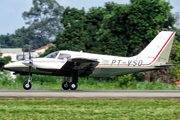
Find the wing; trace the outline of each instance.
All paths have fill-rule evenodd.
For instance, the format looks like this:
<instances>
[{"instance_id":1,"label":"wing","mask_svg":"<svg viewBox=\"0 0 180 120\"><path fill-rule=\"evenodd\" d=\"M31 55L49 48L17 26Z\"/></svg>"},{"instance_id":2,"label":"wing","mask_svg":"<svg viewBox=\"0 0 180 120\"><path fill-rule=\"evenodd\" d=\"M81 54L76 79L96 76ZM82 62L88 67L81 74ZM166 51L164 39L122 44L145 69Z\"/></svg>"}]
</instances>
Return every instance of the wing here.
<instances>
[{"instance_id":1,"label":"wing","mask_svg":"<svg viewBox=\"0 0 180 120\"><path fill-rule=\"evenodd\" d=\"M81 58L73 58L69 60L63 65L63 68L62 66L61 70L67 72L71 72L72 74L73 70L77 70L78 72L78 76L82 77L86 77L93 73L93 72L95 68L99 63L100 62L91 59Z\"/></svg>"}]
</instances>

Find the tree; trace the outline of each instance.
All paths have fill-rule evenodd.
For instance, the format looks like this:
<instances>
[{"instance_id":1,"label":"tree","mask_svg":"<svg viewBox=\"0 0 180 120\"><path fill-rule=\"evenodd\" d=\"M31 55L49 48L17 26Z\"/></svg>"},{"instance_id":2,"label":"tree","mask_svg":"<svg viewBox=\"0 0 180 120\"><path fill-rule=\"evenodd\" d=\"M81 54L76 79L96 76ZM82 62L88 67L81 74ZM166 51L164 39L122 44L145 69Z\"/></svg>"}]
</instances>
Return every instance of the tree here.
<instances>
[{"instance_id":1,"label":"tree","mask_svg":"<svg viewBox=\"0 0 180 120\"><path fill-rule=\"evenodd\" d=\"M15 33L16 34L13 34L1 35L0 38L1 47L6 48L23 48L23 51L29 51L29 44L31 47L31 49L36 49L41 47L51 42L49 40L45 40L41 41L41 38L38 37L33 30L28 28L23 27L21 28L16 30Z\"/></svg>"},{"instance_id":2,"label":"tree","mask_svg":"<svg viewBox=\"0 0 180 120\"><path fill-rule=\"evenodd\" d=\"M80 10L79 10L75 8L70 9L70 7L67 7L64 12L63 14L63 18L61 19L63 24L64 24L65 30L64 32L63 30L63 35L60 31L59 33L56 40L56 46L60 49L62 49L67 50L65 49L71 50L78 51L82 50L85 51L85 48L84 43L82 38L84 37L82 33L84 29L84 20L86 19L85 17L85 13L84 9Z\"/></svg>"},{"instance_id":3,"label":"tree","mask_svg":"<svg viewBox=\"0 0 180 120\"><path fill-rule=\"evenodd\" d=\"M57 34L59 30L63 30L63 25L60 21L61 18L64 10L63 6L61 6L54 0L33 0L33 6L28 13L27 11L22 14L22 16L25 20L29 20L25 23L29 25L30 25L29 28L35 31L37 37L38 35L39 39L40 37L42 42L45 38L47 40L54 39Z\"/></svg>"},{"instance_id":4,"label":"tree","mask_svg":"<svg viewBox=\"0 0 180 120\"><path fill-rule=\"evenodd\" d=\"M141 51L157 34L158 29L160 31L164 28L173 28L173 24L175 23L175 19L170 12L172 8L169 3L163 0L132 0L130 4L126 5L118 4L113 2L109 2L105 3L105 8L100 8L102 7L96 8L92 7L86 14L82 8L82 10L78 10L75 8L70 9L69 7L64 10L62 22L65 28L64 32L59 32L55 42L56 46L60 49L66 49L79 51L81 50L89 52L105 54L121 56L130 56L135 55Z\"/></svg>"},{"instance_id":5,"label":"tree","mask_svg":"<svg viewBox=\"0 0 180 120\"><path fill-rule=\"evenodd\" d=\"M97 7L93 7L91 8L90 8L86 15L86 19L84 27L84 31L83 31L85 34L84 41L86 49L87 52L96 53L102 54L101 53L103 52L99 49L102 47L101 43L97 40L96 35L97 37L97 32L98 32L101 26L103 19L106 13L107 15L109 10L106 9L101 7L95 8Z\"/></svg>"},{"instance_id":6,"label":"tree","mask_svg":"<svg viewBox=\"0 0 180 120\"><path fill-rule=\"evenodd\" d=\"M62 22L64 25L65 29L63 33L59 32L58 37L57 35L55 43L58 49L63 50L67 50L82 51L80 50L87 52L97 53L99 52L98 49L100 46L101 45L97 43L99 42L95 39L96 33L99 29L102 21L104 12L104 8L98 7L100 8L96 8L92 7L86 14L84 10L85 9L80 10L73 8L67 7L64 12L63 15Z\"/></svg>"},{"instance_id":7,"label":"tree","mask_svg":"<svg viewBox=\"0 0 180 120\"><path fill-rule=\"evenodd\" d=\"M157 30L161 31L163 27L164 28L173 28L173 24L175 23L175 19L171 13L170 14L170 9L172 9L172 6L170 6L170 3L163 0L131 0L131 4L127 5L121 5L109 2L105 4L106 9L110 6L114 6L110 8L113 8L111 13L104 16L103 22L100 29L98 33L97 40L101 42L103 47L100 49L106 54L117 55L126 56L130 56L135 55L141 51L157 34Z\"/></svg>"},{"instance_id":8,"label":"tree","mask_svg":"<svg viewBox=\"0 0 180 120\"><path fill-rule=\"evenodd\" d=\"M172 30L176 32L175 40L176 39L179 43L180 41L180 29L174 29Z\"/></svg>"},{"instance_id":9,"label":"tree","mask_svg":"<svg viewBox=\"0 0 180 120\"><path fill-rule=\"evenodd\" d=\"M171 58L171 63L176 65L171 68L173 69L170 75L172 77L179 81L180 79L180 42L179 44L180 40L180 29L175 29L171 31L175 31L176 32L175 39L174 44L173 42L173 47L170 58Z\"/></svg>"},{"instance_id":10,"label":"tree","mask_svg":"<svg viewBox=\"0 0 180 120\"><path fill-rule=\"evenodd\" d=\"M9 33L6 35L0 35L0 39L1 47L7 48L5 47L11 46L11 35Z\"/></svg>"},{"instance_id":11,"label":"tree","mask_svg":"<svg viewBox=\"0 0 180 120\"><path fill-rule=\"evenodd\" d=\"M9 56L5 56L4 58L0 58L0 69L1 71L3 66L11 61L11 57Z\"/></svg>"},{"instance_id":12,"label":"tree","mask_svg":"<svg viewBox=\"0 0 180 120\"><path fill-rule=\"evenodd\" d=\"M14 34L8 34L6 35L0 35L0 39L1 47L4 48L15 48L22 47L21 42L21 40L20 39L16 39L16 35Z\"/></svg>"},{"instance_id":13,"label":"tree","mask_svg":"<svg viewBox=\"0 0 180 120\"><path fill-rule=\"evenodd\" d=\"M17 29L15 32L14 42L15 41L19 43L19 44L15 46L23 48L23 51L27 51L25 52L29 51L29 44L31 48L32 49L36 49L41 47L49 43L50 43L50 41L46 39L42 40L41 39L38 35L37 37L35 31L29 28L22 27L21 29Z\"/></svg>"},{"instance_id":14,"label":"tree","mask_svg":"<svg viewBox=\"0 0 180 120\"><path fill-rule=\"evenodd\" d=\"M126 37L127 32L125 26L126 26L125 22L126 16L126 12L128 12L128 6L130 5L125 5L117 4L113 2L107 2L109 3L105 3L105 7L107 11L108 9L108 13L104 15L103 20L101 26L99 30L96 34L97 34L96 36L97 42L98 40L100 44L101 43L100 51L104 54L115 55L122 56L126 56L126 52L128 48L127 46L129 41L128 40Z\"/></svg>"}]
</instances>

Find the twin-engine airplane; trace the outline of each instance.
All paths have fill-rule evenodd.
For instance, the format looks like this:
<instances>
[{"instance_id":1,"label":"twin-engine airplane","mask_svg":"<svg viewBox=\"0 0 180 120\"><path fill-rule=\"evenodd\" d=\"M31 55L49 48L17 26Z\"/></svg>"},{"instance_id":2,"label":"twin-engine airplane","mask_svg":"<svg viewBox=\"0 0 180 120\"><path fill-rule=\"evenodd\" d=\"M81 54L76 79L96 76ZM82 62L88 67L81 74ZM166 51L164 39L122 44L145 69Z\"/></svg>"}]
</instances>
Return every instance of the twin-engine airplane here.
<instances>
[{"instance_id":1,"label":"twin-engine airplane","mask_svg":"<svg viewBox=\"0 0 180 120\"><path fill-rule=\"evenodd\" d=\"M3 69L16 72L13 74L29 75L29 80L24 82L23 86L25 90L29 90L31 87L32 74L49 75L61 76L65 76L64 82L62 84L62 88L65 90L71 89L72 90L76 90L78 86L77 84L78 80L78 77L107 77L127 74L140 72L161 69L168 66L170 66L173 64L167 64L169 57L175 33L176 32L166 31L161 31L144 50L137 55L132 57L122 57L106 55L94 54L81 52L67 51L69 50L61 51L57 51L52 53L48 55L43 58L30 59L28 60L15 62L7 64L3 67ZM72 77L72 82L70 82L70 77Z\"/></svg>"}]
</instances>

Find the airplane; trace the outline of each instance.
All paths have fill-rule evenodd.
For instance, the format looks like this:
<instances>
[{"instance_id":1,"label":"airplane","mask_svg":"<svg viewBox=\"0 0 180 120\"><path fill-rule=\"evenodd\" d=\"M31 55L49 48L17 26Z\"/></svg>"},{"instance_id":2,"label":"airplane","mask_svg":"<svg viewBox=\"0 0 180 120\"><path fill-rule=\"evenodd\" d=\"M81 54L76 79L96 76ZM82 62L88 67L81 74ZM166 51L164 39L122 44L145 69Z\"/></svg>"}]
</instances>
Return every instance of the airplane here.
<instances>
[{"instance_id":1,"label":"airplane","mask_svg":"<svg viewBox=\"0 0 180 120\"><path fill-rule=\"evenodd\" d=\"M29 52L29 60L19 61L7 64L3 66L3 69L10 71L14 71L14 75L28 75L29 79L23 83L23 88L28 91L32 86L30 82L32 79L32 74L44 75L65 76L64 82L62 84L62 88L65 90L71 89L72 90L76 90L78 87L78 77L107 77L116 76L134 73L146 71L157 70L162 69L168 66L172 66L174 64L167 64L175 35L175 32L169 31L161 31L139 54L131 57L123 57L107 55L95 54L82 52L82 51L78 52L76 51L62 50L54 52L48 55L43 58L35 58L31 59L31 56ZM70 82L70 77L72 77L72 82Z\"/></svg>"}]
</instances>

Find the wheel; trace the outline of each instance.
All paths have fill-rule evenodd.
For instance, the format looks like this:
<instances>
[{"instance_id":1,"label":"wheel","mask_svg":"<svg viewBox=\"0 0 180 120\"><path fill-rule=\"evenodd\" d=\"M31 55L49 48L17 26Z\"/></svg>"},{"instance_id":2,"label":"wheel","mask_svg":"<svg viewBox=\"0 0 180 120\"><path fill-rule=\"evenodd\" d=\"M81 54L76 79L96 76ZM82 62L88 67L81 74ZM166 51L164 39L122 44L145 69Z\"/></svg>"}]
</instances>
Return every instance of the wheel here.
<instances>
[{"instance_id":1,"label":"wheel","mask_svg":"<svg viewBox=\"0 0 180 120\"><path fill-rule=\"evenodd\" d=\"M76 82L71 82L69 86L71 90L76 90L78 86Z\"/></svg>"},{"instance_id":2,"label":"wheel","mask_svg":"<svg viewBox=\"0 0 180 120\"><path fill-rule=\"evenodd\" d=\"M69 82L64 82L62 83L62 87L64 90L68 90L69 88Z\"/></svg>"},{"instance_id":3,"label":"wheel","mask_svg":"<svg viewBox=\"0 0 180 120\"><path fill-rule=\"evenodd\" d=\"M32 86L30 82L29 83L28 85L28 81L26 81L23 83L23 87L26 91L27 90L31 89L31 85Z\"/></svg>"}]
</instances>

